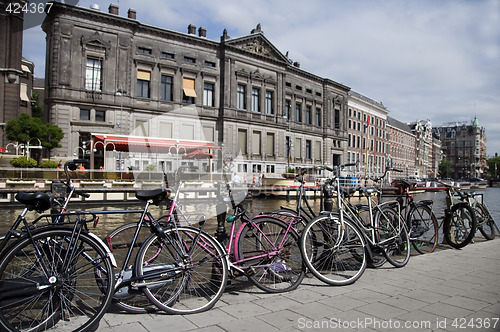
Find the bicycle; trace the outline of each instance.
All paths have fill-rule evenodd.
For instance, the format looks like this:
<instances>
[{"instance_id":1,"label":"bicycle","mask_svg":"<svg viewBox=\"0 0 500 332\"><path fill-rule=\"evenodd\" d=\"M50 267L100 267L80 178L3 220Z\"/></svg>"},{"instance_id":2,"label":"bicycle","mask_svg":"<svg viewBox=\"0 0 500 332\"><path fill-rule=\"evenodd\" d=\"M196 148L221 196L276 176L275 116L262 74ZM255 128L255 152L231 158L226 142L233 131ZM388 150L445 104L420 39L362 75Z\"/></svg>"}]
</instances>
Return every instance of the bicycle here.
<instances>
[{"instance_id":1,"label":"bicycle","mask_svg":"<svg viewBox=\"0 0 500 332\"><path fill-rule=\"evenodd\" d=\"M0 328L6 331L39 331L53 329L60 331L86 331L97 325L109 306L114 289L113 267L115 261L107 248L98 237L88 231L87 223L96 220L94 215L82 212L65 212L42 214L52 206L54 196L50 193L18 193L15 198L25 206L7 233L1 237L0 245ZM37 211L40 215L31 222L27 221L26 216L29 211ZM70 168L77 167L72 163L65 163L65 172ZM39 225L40 220L46 220L45 224Z\"/></svg>"},{"instance_id":2,"label":"bicycle","mask_svg":"<svg viewBox=\"0 0 500 332\"><path fill-rule=\"evenodd\" d=\"M331 199L335 194L337 205L337 213L329 212L325 215L317 217L307 225L301 236L301 248L306 265L319 279L322 274L325 282L335 285L340 285L354 282L364 270L366 255L372 266L378 266L384 263L386 258L394 267L403 267L408 261L410 256L409 247L409 239L406 226L398 213L393 213L394 210L384 210L384 206L398 206L397 202L393 201L377 204L372 197L377 192L377 188L341 188L339 179L341 170L345 167L354 166L356 164L345 164L332 167L323 166L323 168L333 173L333 177L325 183L324 188L325 201ZM331 263L320 271L315 268L319 261L323 259L324 254L315 254L314 251L321 247L328 248L332 257L334 253L333 249L338 250L344 238L352 241L351 237L344 237L345 229L352 229L349 236L360 238L357 251L352 249L344 251L344 257L350 264L345 264L351 273L335 271L345 266ZM356 207L351 204L348 199L355 191L368 200L368 204ZM369 224L365 224L366 218L362 218L360 213L363 209L367 211L369 219ZM334 237L328 234L329 229L323 225L333 223ZM315 243L307 244L308 237L319 242L319 246ZM376 255L379 251L384 257L383 261L378 260ZM359 267L352 258L364 263ZM333 275L332 277L324 277L327 273ZM314 263L307 257L314 257ZM360 254L363 247L366 253ZM330 261L335 262L334 256ZM348 224L349 228L342 225ZM345 255L346 252L352 255Z\"/></svg>"},{"instance_id":3,"label":"bicycle","mask_svg":"<svg viewBox=\"0 0 500 332\"><path fill-rule=\"evenodd\" d=\"M247 193L241 192L235 195L226 181L225 186L227 194L223 192L224 184L218 183L217 187L219 202L217 206L217 228L215 236L220 243L225 245L227 255L229 262L231 276L236 277L244 275L257 287L265 292L276 293L290 291L297 288L305 276L305 266L302 260L298 244L299 236L291 224L271 215L258 215L252 218L248 216L242 204ZM226 218L228 204L232 207L233 213ZM231 223L230 233L226 232L226 222ZM241 223L237 230L236 224L239 219Z\"/></svg>"},{"instance_id":4,"label":"bicycle","mask_svg":"<svg viewBox=\"0 0 500 332\"><path fill-rule=\"evenodd\" d=\"M316 217L310 220L301 233L300 246L302 257L309 271L320 280L331 285L345 285L354 283L366 270L368 252L364 235L357 225L351 220L344 209L340 198L342 195L337 174L342 168L351 164L330 167L325 166L321 167L334 173L333 178L327 180L323 187L323 191L330 190L335 190L337 194L337 212L329 211L323 211ZM333 192L325 192L327 200Z\"/></svg>"},{"instance_id":5,"label":"bicycle","mask_svg":"<svg viewBox=\"0 0 500 332\"><path fill-rule=\"evenodd\" d=\"M476 216L473 209L469 203L465 194L460 189L440 181L446 188L446 202L447 206L445 210L445 214L443 223L443 234L447 243L454 248L459 249L464 247L471 242L476 232L477 226Z\"/></svg>"},{"instance_id":6,"label":"bicycle","mask_svg":"<svg viewBox=\"0 0 500 332\"><path fill-rule=\"evenodd\" d=\"M477 227L483 236L488 240L493 240L495 237L495 222L489 211L487 206L483 198L483 193L469 192L464 192L466 197L464 197L472 207L474 211L476 218L477 223ZM476 199L480 196L480 200Z\"/></svg>"}]
</instances>

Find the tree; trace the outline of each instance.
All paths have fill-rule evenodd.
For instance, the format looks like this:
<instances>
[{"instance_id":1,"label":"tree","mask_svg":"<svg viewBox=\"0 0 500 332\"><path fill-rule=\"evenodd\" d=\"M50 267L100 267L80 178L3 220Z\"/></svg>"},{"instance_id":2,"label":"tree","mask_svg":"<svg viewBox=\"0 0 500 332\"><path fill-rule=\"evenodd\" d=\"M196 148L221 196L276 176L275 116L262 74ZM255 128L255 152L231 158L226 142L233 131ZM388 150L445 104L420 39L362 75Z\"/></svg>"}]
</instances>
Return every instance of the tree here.
<instances>
[{"instance_id":1,"label":"tree","mask_svg":"<svg viewBox=\"0 0 500 332\"><path fill-rule=\"evenodd\" d=\"M487 164L489 169L490 174L492 178L498 178L496 177L500 176L500 156L495 156L497 157L490 158L487 160Z\"/></svg>"},{"instance_id":2,"label":"tree","mask_svg":"<svg viewBox=\"0 0 500 332\"><path fill-rule=\"evenodd\" d=\"M40 105L40 101L39 99L40 97L38 91L33 91L32 94L32 100L31 109L32 115L33 117L43 119L43 107L44 106Z\"/></svg>"},{"instance_id":3,"label":"tree","mask_svg":"<svg viewBox=\"0 0 500 332\"><path fill-rule=\"evenodd\" d=\"M7 122L6 126L6 130L7 138L12 141L17 141L17 142L26 144L33 138L40 138L44 126L41 119L37 118L34 118L27 114L21 113L17 119L12 119Z\"/></svg>"},{"instance_id":4,"label":"tree","mask_svg":"<svg viewBox=\"0 0 500 332\"><path fill-rule=\"evenodd\" d=\"M451 161L450 161L445 158L443 158L440 163L439 166L439 171L441 178L449 178L451 174Z\"/></svg>"},{"instance_id":5,"label":"tree","mask_svg":"<svg viewBox=\"0 0 500 332\"><path fill-rule=\"evenodd\" d=\"M51 150L55 148L61 147L60 142L64 136L64 134L61 128L51 123L48 123L44 125L40 139L43 147L48 150L49 161L51 154Z\"/></svg>"}]
</instances>

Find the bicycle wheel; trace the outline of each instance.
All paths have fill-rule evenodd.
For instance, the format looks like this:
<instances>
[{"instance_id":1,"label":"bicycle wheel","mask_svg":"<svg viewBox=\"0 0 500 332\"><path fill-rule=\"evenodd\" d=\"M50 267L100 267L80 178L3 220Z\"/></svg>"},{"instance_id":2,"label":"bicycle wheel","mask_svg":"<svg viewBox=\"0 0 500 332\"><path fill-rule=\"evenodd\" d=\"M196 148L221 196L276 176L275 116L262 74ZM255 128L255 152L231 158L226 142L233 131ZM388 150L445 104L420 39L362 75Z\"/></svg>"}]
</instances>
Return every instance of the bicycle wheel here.
<instances>
[{"instance_id":1,"label":"bicycle wheel","mask_svg":"<svg viewBox=\"0 0 500 332\"><path fill-rule=\"evenodd\" d=\"M145 295L139 288L130 285L126 285L117 289L113 296L113 305L120 309L130 313L140 313L153 312L157 310ZM118 270L115 270L115 281L119 276L120 270L122 269L125 259L129 251L132 239L137 229L138 223L132 222L121 226L112 231L105 239L105 242L114 256L117 263ZM125 269L123 279L130 279L133 274L133 266L137 252L144 242L151 234L149 223L143 223L130 256L130 260L128 265Z\"/></svg>"},{"instance_id":2,"label":"bicycle wheel","mask_svg":"<svg viewBox=\"0 0 500 332\"><path fill-rule=\"evenodd\" d=\"M155 306L171 314L188 314L200 312L210 309L222 295L226 285L228 276L228 267L225 252L218 242L205 232L197 228L187 226L167 228L160 238L155 233L147 239L139 250L135 266L136 275L140 277L139 283L143 292Z\"/></svg>"},{"instance_id":3,"label":"bicycle wheel","mask_svg":"<svg viewBox=\"0 0 500 332\"><path fill-rule=\"evenodd\" d=\"M103 243L86 232L73 233L73 229L55 227L35 232L32 238L26 237L12 244L0 262L0 326L2 331L39 331L46 330L69 331L84 331L97 325L109 306L114 289L113 267Z\"/></svg>"},{"instance_id":4,"label":"bicycle wheel","mask_svg":"<svg viewBox=\"0 0 500 332\"><path fill-rule=\"evenodd\" d=\"M362 275L366 268L367 262L366 248L363 234L359 231L357 227L348 220L345 219L342 226L337 215L329 214L330 215L321 216L314 218L305 228L301 235L300 244L304 261L308 269L320 280L331 285L345 285L354 283ZM316 239L314 244L307 240L312 238ZM312 261L309 257L315 257ZM312 252L316 252L313 256Z\"/></svg>"},{"instance_id":5,"label":"bicycle wheel","mask_svg":"<svg viewBox=\"0 0 500 332\"><path fill-rule=\"evenodd\" d=\"M488 240L493 240L495 237L495 222L485 205L481 203L477 202L474 206L474 210L477 222L478 228L482 235Z\"/></svg>"},{"instance_id":6,"label":"bicycle wheel","mask_svg":"<svg viewBox=\"0 0 500 332\"><path fill-rule=\"evenodd\" d=\"M379 210L375 216L376 220L376 224L378 224L378 242L380 247L384 249L384 254L388 261L395 267L402 267L406 265L409 260L411 252L410 241L408 231L403 219L397 210L393 209L389 205Z\"/></svg>"},{"instance_id":7,"label":"bicycle wheel","mask_svg":"<svg viewBox=\"0 0 500 332\"><path fill-rule=\"evenodd\" d=\"M357 204L355 212L357 216L353 216L353 220L358 220L369 233L372 227L371 224L370 210L368 205L364 204ZM374 245L370 244L370 251L371 255L369 256L368 263L368 267L373 268L378 268L384 265L387 261L387 260L383 252L383 249ZM366 236L370 236L369 234Z\"/></svg>"},{"instance_id":8,"label":"bicycle wheel","mask_svg":"<svg viewBox=\"0 0 500 332\"><path fill-rule=\"evenodd\" d=\"M247 273L247 277L260 289L267 292L274 293L289 291L297 288L302 281L305 275L305 266L302 259L298 243L299 237L297 233L281 220L268 217L255 218L244 226L236 241L238 255L237 259L239 265L243 266Z\"/></svg>"},{"instance_id":9,"label":"bicycle wheel","mask_svg":"<svg viewBox=\"0 0 500 332\"><path fill-rule=\"evenodd\" d=\"M410 234L410 238L412 245L418 253L423 254L434 252L438 242L439 226L437 219L429 206L425 205L417 205L409 211L408 220L408 225L411 225Z\"/></svg>"},{"instance_id":10,"label":"bicycle wheel","mask_svg":"<svg viewBox=\"0 0 500 332\"><path fill-rule=\"evenodd\" d=\"M447 216L443 227L444 237L448 244L454 248L459 249L469 244L472 240L476 230L476 218L472 207L466 203L459 203L452 206Z\"/></svg>"}]
</instances>

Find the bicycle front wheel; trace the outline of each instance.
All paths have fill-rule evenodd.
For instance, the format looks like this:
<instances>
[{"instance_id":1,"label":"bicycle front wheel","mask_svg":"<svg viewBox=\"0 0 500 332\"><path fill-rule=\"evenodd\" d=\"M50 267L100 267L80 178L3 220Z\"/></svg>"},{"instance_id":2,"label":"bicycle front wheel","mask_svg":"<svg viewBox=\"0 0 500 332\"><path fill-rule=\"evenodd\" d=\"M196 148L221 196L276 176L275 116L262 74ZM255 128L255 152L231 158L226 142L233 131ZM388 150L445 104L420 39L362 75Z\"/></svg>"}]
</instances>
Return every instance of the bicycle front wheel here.
<instances>
[{"instance_id":1,"label":"bicycle front wheel","mask_svg":"<svg viewBox=\"0 0 500 332\"><path fill-rule=\"evenodd\" d=\"M250 222L245 225L237 239L238 260L240 265L246 269L248 278L259 288L267 292L274 293L289 291L297 288L302 281L305 275L305 266L302 259L298 243L299 237L295 231L281 220L267 217L255 218Z\"/></svg>"},{"instance_id":2,"label":"bicycle front wheel","mask_svg":"<svg viewBox=\"0 0 500 332\"><path fill-rule=\"evenodd\" d=\"M135 286L140 287L149 300L157 307L171 314L188 314L201 312L210 309L221 297L226 286L228 274L228 267L224 249L220 245L214 238L197 228L187 226L167 228L161 236L154 234L147 239L139 250L135 264L136 274L140 279Z\"/></svg>"},{"instance_id":3,"label":"bicycle front wheel","mask_svg":"<svg viewBox=\"0 0 500 332\"><path fill-rule=\"evenodd\" d=\"M485 205L479 202L475 204L474 209L476 217L479 230L484 237L488 240L493 240L495 237L495 222Z\"/></svg>"},{"instance_id":4,"label":"bicycle front wheel","mask_svg":"<svg viewBox=\"0 0 500 332\"><path fill-rule=\"evenodd\" d=\"M327 216L320 216L315 218L308 223L301 235L300 244L304 261L308 269L320 280L331 285L346 285L354 283L364 273L367 263L366 247L363 234L348 220L344 220L342 225L337 215L330 214Z\"/></svg>"},{"instance_id":5,"label":"bicycle front wheel","mask_svg":"<svg viewBox=\"0 0 500 332\"><path fill-rule=\"evenodd\" d=\"M113 267L102 242L87 233L73 233L73 229L65 228L50 228L35 233L31 238L26 237L12 244L7 254L3 256L0 265L0 326L2 331L85 331L99 322L109 306L114 289Z\"/></svg>"},{"instance_id":6,"label":"bicycle front wheel","mask_svg":"<svg viewBox=\"0 0 500 332\"><path fill-rule=\"evenodd\" d=\"M380 247L384 249L383 252L389 262L395 267L399 268L404 266L408 263L411 253L410 240L408 230L399 212L393 208L387 207L377 212L376 217L376 224L378 224L378 242Z\"/></svg>"},{"instance_id":7,"label":"bicycle front wheel","mask_svg":"<svg viewBox=\"0 0 500 332\"><path fill-rule=\"evenodd\" d=\"M472 240L476 230L476 218L472 207L466 203L459 203L452 206L449 213L447 214L444 226L444 237L448 244L454 248L459 249L469 244Z\"/></svg>"},{"instance_id":8,"label":"bicycle front wheel","mask_svg":"<svg viewBox=\"0 0 500 332\"><path fill-rule=\"evenodd\" d=\"M438 234L439 224L431 208L426 205L418 205L410 211L408 218L408 224L411 225L410 234L410 239L412 244L416 251L422 254L430 253L434 251L438 242Z\"/></svg>"}]
</instances>

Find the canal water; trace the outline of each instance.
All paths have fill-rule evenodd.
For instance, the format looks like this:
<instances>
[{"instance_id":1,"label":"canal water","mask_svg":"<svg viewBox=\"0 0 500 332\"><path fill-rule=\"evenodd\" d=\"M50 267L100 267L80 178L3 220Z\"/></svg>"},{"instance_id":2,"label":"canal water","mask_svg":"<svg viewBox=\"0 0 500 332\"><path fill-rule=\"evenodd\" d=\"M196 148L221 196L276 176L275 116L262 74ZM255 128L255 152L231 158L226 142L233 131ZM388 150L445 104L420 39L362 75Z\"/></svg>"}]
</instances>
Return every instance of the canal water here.
<instances>
[{"instance_id":1,"label":"canal water","mask_svg":"<svg viewBox=\"0 0 500 332\"><path fill-rule=\"evenodd\" d=\"M278 209L282 206L295 209L296 203L295 199L288 200L271 196L260 196L245 200L244 205L250 216L256 215L262 212L269 212ZM130 222L137 221L140 216L139 212L131 214L121 214L101 215L97 228L90 230L101 237L106 236L110 231L123 224ZM208 220L206 230L212 234L216 227L215 208L215 202L203 202L205 203L194 205L184 204L184 211L202 213L206 215ZM489 188L475 191L484 194L484 200L497 224L500 225L500 188ZM442 192L426 192L414 194L415 200L420 200L429 199L434 201L434 205L433 210L440 224L444 215L446 193ZM74 204L71 209L78 210L88 210L106 211L121 210L140 209L144 206L139 200L134 203L131 201L126 204L111 204L103 203L99 206L86 206L82 204ZM17 216L22 210L18 207L0 206L0 233L4 233L12 224ZM151 209L153 216L157 217L168 213L167 208L163 205L159 207L153 206ZM315 212L320 210L320 198L314 199L310 198L309 201ZM38 215L34 212L30 212L27 217L29 221ZM477 236L481 236L478 232Z\"/></svg>"}]
</instances>

